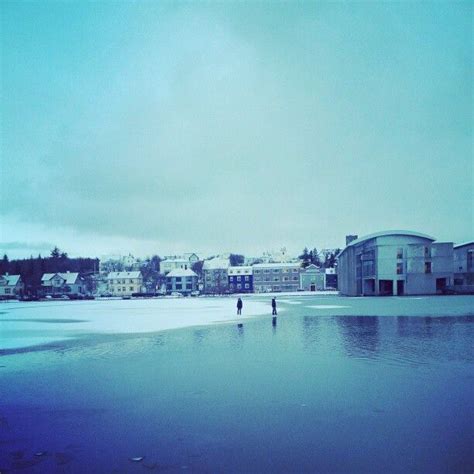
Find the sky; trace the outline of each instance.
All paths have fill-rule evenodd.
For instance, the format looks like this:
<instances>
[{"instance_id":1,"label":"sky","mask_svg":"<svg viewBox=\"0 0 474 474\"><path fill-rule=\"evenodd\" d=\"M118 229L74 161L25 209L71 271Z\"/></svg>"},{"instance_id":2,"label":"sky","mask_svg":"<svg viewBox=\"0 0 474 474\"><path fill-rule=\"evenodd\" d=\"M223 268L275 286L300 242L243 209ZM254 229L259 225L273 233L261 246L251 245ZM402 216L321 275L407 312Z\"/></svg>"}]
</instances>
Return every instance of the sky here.
<instances>
[{"instance_id":1,"label":"sky","mask_svg":"<svg viewBox=\"0 0 474 474\"><path fill-rule=\"evenodd\" d=\"M465 242L474 238L473 111L473 4L469 2L191 2L43 2L1 1L0 163L1 169L0 252L16 258L48 253L54 245L74 256L102 256L110 254L161 255L190 252L206 255L233 251L249 256L286 247L289 253L299 254L304 246L322 248L344 247L345 234L364 235L382 230L401 229L423 232L443 241Z\"/></svg>"}]
</instances>

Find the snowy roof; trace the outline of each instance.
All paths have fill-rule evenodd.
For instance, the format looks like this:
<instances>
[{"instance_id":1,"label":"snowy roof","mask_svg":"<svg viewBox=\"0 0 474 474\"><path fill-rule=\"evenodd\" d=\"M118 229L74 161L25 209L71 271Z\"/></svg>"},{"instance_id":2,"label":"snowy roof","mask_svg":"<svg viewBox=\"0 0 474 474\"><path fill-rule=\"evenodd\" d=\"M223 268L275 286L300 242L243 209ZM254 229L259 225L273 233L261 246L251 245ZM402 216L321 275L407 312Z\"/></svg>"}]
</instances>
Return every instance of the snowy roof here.
<instances>
[{"instance_id":1,"label":"snowy roof","mask_svg":"<svg viewBox=\"0 0 474 474\"><path fill-rule=\"evenodd\" d=\"M400 235L405 236L409 236L422 238L433 241L436 239L426 234L421 233L412 231L404 230L390 230L388 231L383 231L370 234L354 240L347 245L341 252L338 256L342 255L347 248L378 237Z\"/></svg>"},{"instance_id":2,"label":"snowy roof","mask_svg":"<svg viewBox=\"0 0 474 474\"><path fill-rule=\"evenodd\" d=\"M131 271L129 272L110 272L107 277L107 279L111 279L130 278L141 278L142 276L140 271Z\"/></svg>"},{"instance_id":3,"label":"snowy roof","mask_svg":"<svg viewBox=\"0 0 474 474\"><path fill-rule=\"evenodd\" d=\"M175 269L170 272L165 276L167 277L197 277L196 273L189 269Z\"/></svg>"},{"instance_id":4,"label":"snowy roof","mask_svg":"<svg viewBox=\"0 0 474 474\"><path fill-rule=\"evenodd\" d=\"M252 273L252 266L233 266L228 268L228 274L231 275L235 275L239 274L244 275L251 275Z\"/></svg>"},{"instance_id":5,"label":"snowy roof","mask_svg":"<svg viewBox=\"0 0 474 474\"><path fill-rule=\"evenodd\" d=\"M313 264L311 264L302 270L305 272L311 272L324 273L324 270L322 270L315 265Z\"/></svg>"},{"instance_id":6,"label":"snowy roof","mask_svg":"<svg viewBox=\"0 0 474 474\"><path fill-rule=\"evenodd\" d=\"M229 269L230 264L228 259L220 258L212 258L214 259L204 261L203 268L203 270L225 269Z\"/></svg>"},{"instance_id":7,"label":"snowy roof","mask_svg":"<svg viewBox=\"0 0 474 474\"><path fill-rule=\"evenodd\" d=\"M181 257L168 257L170 258L166 258L159 263L189 263L189 259L188 259Z\"/></svg>"},{"instance_id":8,"label":"snowy roof","mask_svg":"<svg viewBox=\"0 0 474 474\"><path fill-rule=\"evenodd\" d=\"M466 242L463 243L459 244L458 244L454 246L454 249L457 249L465 246L474 245L474 241L470 241Z\"/></svg>"},{"instance_id":9,"label":"snowy roof","mask_svg":"<svg viewBox=\"0 0 474 474\"><path fill-rule=\"evenodd\" d=\"M3 278L7 280L7 285L12 286L13 286L17 285L21 277L19 276L21 275L1 275L0 278Z\"/></svg>"},{"instance_id":10,"label":"snowy roof","mask_svg":"<svg viewBox=\"0 0 474 474\"><path fill-rule=\"evenodd\" d=\"M258 269L261 268L297 268L301 267L299 262L295 262L291 263L281 262L283 263L268 263L254 264L253 267Z\"/></svg>"},{"instance_id":11,"label":"snowy roof","mask_svg":"<svg viewBox=\"0 0 474 474\"><path fill-rule=\"evenodd\" d=\"M74 284L79 276L79 273L75 272L66 272L64 273L47 273L43 274L42 281L43 282L51 280L54 276L58 275L63 279L65 280L66 284Z\"/></svg>"}]
</instances>

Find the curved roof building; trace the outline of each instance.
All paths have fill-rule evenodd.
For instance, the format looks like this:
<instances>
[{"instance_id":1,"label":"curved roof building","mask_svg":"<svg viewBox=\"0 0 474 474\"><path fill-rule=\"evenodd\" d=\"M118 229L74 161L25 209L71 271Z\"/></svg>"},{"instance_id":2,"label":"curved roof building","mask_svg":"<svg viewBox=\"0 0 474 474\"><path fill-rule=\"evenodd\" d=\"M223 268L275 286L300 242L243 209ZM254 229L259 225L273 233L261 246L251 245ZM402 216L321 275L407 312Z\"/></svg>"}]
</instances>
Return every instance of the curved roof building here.
<instances>
[{"instance_id":1,"label":"curved roof building","mask_svg":"<svg viewBox=\"0 0 474 474\"><path fill-rule=\"evenodd\" d=\"M452 283L453 243L436 243L434 237L422 233L405 230L390 230L374 233L354 240L348 244L338 257L338 283L341 294L355 296L433 294L441 292Z\"/></svg>"}]
</instances>

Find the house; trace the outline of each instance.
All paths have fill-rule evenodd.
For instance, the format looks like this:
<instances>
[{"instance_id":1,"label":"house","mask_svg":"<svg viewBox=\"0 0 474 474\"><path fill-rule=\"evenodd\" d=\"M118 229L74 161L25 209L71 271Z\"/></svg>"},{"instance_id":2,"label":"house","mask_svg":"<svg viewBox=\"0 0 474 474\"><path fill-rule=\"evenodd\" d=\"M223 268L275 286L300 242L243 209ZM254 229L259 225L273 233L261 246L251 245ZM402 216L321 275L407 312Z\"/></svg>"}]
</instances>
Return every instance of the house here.
<instances>
[{"instance_id":1,"label":"house","mask_svg":"<svg viewBox=\"0 0 474 474\"><path fill-rule=\"evenodd\" d=\"M126 272L110 272L107 276L107 292L113 296L130 296L134 293L141 293L143 290L143 278L140 271L132 271Z\"/></svg>"},{"instance_id":2,"label":"house","mask_svg":"<svg viewBox=\"0 0 474 474\"><path fill-rule=\"evenodd\" d=\"M204 292L209 293L225 293L229 291L228 272L229 266L230 268L229 258L216 257L205 261L203 265Z\"/></svg>"},{"instance_id":3,"label":"house","mask_svg":"<svg viewBox=\"0 0 474 474\"><path fill-rule=\"evenodd\" d=\"M7 273L0 276L0 299L7 299L19 297L23 296L24 290L24 283L23 283L20 275L10 275Z\"/></svg>"},{"instance_id":4,"label":"house","mask_svg":"<svg viewBox=\"0 0 474 474\"><path fill-rule=\"evenodd\" d=\"M59 296L74 296L86 294L86 286L83 278L76 272L68 272L62 273L44 273L41 280L41 287L44 295Z\"/></svg>"},{"instance_id":5,"label":"house","mask_svg":"<svg viewBox=\"0 0 474 474\"><path fill-rule=\"evenodd\" d=\"M463 293L474 293L474 257L474 240L466 243L455 245L453 249L454 257L453 259L454 263L453 273L454 271L454 288L456 292Z\"/></svg>"},{"instance_id":6,"label":"house","mask_svg":"<svg viewBox=\"0 0 474 474\"><path fill-rule=\"evenodd\" d=\"M253 292L253 271L252 266L230 266L228 269L228 282L229 290L233 292L246 293Z\"/></svg>"},{"instance_id":7,"label":"house","mask_svg":"<svg viewBox=\"0 0 474 474\"><path fill-rule=\"evenodd\" d=\"M337 290L338 288L338 276L335 268L326 268L325 271L325 280L324 289L327 290Z\"/></svg>"},{"instance_id":8,"label":"house","mask_svg":"<svg viewBox=\"0 0 474 474\"><path fill-rule=\"evenodd\" d=\"M181 256L168 256L163 259L160 263L160 273L166 274L176 269L181 269L183 270L192 269L193 264L199 261L199 257L194 253L187 253Z\"/></svg>"},{"instance_id":9,"label":"house","mask_svg":"<svg viewBox=\"0 0 474 474\"><path fill-rule=\"evenodd\" d=\"M176 269L169 272L166 276L166 289L167 293L178 292L185 295L190 294L197 290L198 284L198 275L190 269Z\"/></svg>"},{"instance_id":10,"label":"house","mask_svg":"<svg viewBox=\"0 0 474 474\"><path fill-rule=\"evenodd\" d=\"M253 277L254 291L259 292L296 291L300 288L300 264L295 262L296 263L265 263L253 265Z\"/></svg>"},{"instance_id":11,"label":"house","mask_svg":"<svg viewBox=\"0 0 474 474\"><path fill-rule=\"evenodd\" d=\"M300 269L300 290L307 291L321 291L325 289L325 274L324 269L319 269L315 264L311 264L304 268Z\"/></svg>"},{"instance_id":12,"label":"house","mask_svg":"<svg viewBox=\"0 0 474 474\"><path fill-rule=\"evenodd\" d=\"M338 284L341 294L353 296L372 295L403 295L434 294L443 292L451 283L453 278L453 243L435 242L435 238L417 232L399 230L374 233L351 241L338 256Z\"/></svg>"}]
</instances>

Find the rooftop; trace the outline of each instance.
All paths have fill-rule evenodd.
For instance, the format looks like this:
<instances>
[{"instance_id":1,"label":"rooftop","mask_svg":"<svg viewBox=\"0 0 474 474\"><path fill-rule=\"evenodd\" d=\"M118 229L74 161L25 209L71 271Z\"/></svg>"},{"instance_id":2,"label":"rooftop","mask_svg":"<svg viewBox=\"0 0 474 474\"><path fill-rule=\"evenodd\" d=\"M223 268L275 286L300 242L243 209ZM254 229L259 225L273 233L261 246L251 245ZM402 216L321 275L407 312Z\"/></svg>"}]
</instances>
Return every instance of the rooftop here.
<instances>
[{"instance_id":1,"label":"rooftop","mask_svg":"<svg viewBox=\"0 0 474 474\"><path fill-rule=\"evenodd\" d=\"M167 278L172 277L197 277L197 274L193 271L189 269L176 269L169 272L166 276Z\"/></svg>"},{"instance_id":2,"label":"rooftop","mask_svg":"<svg viewBox=\"0 0 474 474\"><path fill-rule=\"evenodd\" d=\"M348 248L359 244L372 239L380 237L389 236L393 236L397 235L417 237L427 239L433 241L436 239L426 234L421 233L413 231L403 230L389 230L387 231L382 231L367 235L354 240L347 245L341 252L339 256Z\"/></svg>"}]
</instances>

